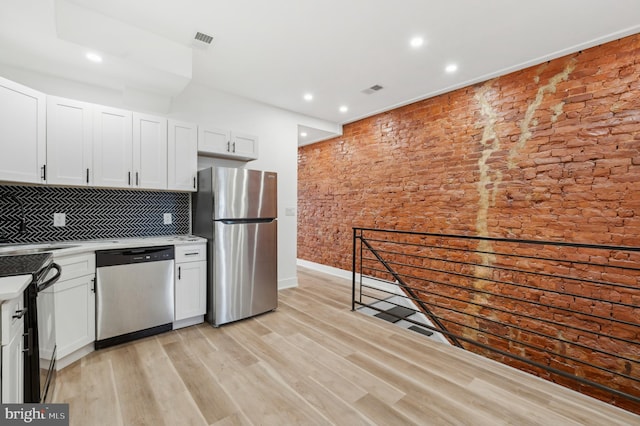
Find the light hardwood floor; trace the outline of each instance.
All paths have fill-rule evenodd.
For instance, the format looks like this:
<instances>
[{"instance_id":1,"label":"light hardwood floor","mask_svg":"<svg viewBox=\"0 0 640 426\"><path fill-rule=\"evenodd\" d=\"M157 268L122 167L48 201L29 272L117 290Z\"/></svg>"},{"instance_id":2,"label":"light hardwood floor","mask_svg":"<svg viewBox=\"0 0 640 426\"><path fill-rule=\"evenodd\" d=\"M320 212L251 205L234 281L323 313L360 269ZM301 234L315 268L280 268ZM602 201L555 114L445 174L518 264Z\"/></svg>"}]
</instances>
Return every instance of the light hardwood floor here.
<instances>
[{"instance_id":1,"label":"light hardwood floor","mask_svg":"<svg viewBox=\"0 0 640 426\"><path fill-rule=\"evenodd\" d=\"M299 268L299 288L280 291L278 311L217 328L205 324L175 331L95 352L59 372L55 401L70 403L70 425L314 425L318 424L355 425L363 424L394 425L414 424L427 425L459 424L478 425L639 425L640 417L561 387L459 349L440 344L381 320L350 311L350 282Z\"/></svg>"}]
</instances>

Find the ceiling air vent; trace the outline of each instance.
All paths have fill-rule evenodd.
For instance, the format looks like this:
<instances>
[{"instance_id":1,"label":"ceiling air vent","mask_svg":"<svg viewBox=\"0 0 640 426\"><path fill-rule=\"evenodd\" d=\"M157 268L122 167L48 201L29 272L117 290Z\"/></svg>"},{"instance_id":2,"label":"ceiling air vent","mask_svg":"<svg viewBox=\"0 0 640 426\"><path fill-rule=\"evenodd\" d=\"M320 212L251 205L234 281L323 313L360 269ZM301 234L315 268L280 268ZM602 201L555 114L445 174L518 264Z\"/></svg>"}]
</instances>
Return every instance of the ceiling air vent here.
<instances>
[{"instance_id":1,"label":"ceiling air vent","mask_svg":"<svg viewBox=\"0 0 640 426\"><path fill-rule=\"evenodd\" d=\"M363 90L362 93L368 94L372 94L383 89L383 86L377 84Z\"/></svg>"},{"instance_id":2,"label":"ceiling air vent","mask_svg":"<svg viewBox=\"0 0 640 426\"><path fill-rule=\"evenodd\" d=\"M194 38L194 45L199 45L204 47L208 47L211 43L213 39L213 37L203 33L199 32L197 32Z\"/></svg>"}]
</instances>

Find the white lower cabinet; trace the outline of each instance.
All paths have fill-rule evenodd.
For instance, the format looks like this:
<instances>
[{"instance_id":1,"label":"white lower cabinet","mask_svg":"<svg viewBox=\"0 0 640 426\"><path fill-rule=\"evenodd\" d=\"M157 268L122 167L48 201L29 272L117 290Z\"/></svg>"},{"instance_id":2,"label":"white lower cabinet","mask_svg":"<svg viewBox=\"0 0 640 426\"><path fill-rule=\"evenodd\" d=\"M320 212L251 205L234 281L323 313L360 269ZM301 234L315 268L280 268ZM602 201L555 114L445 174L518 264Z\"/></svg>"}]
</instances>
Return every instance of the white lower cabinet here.
<instances>
[{"instance_id":1,"label":"white lower cabinet","mask_svg":"<svg viewBox=\"0 0 640 426\"><path fill-rule=\"evenodd\" d=\"M2 323L1 340L2 344L1 355L1 401L3 404L10 403L23 403L24 371L24 357L23 353L24 343L23 335L24 331L23 302L23 297L21 294L18 298L6 301L0 306L1 316L0 322Z\"/></svg>"},{"instance_id":2,"label":"white lower cabinet","mask_svg":"<svg viewBox=\"0 0 640 426\"><path fill-rule=\"evenodd\" d=\"M62 275L60 279L53 287L55 306L55 324L57 348L58 361L89 345L93 345L95 337L95 253L78 255L58 258L54 259L62 268ZM57 368L63 368L69 362L63 362Z\"/></svg>"},{"instance_id":3,"label":"white lower cabinet","mask_svg":"<svg viewBox=\"0 0 640 426\"><path fill-rule=\"evenodd\" d=\"M191 325L203 321L203 317L206 312L206 243L183 246L176 246L175 251L175 303L174 328L178 328L181 326ZM195 320L187 323L181 322L195 317Z\"/></svg>"}]
</instances>

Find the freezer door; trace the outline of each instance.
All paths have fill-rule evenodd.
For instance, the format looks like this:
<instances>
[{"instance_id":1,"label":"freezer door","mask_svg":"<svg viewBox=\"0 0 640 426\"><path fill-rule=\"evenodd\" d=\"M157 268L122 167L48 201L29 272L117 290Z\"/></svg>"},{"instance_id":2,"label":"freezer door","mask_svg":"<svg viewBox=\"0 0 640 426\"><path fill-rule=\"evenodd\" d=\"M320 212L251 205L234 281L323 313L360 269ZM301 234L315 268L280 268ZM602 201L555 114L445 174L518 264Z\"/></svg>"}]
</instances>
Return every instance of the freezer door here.
<instances>
[{"instance_id":1,"label":"freezer door","mask_svg":"<svg viewBox=\"0 0 640 426\"><path fill-rule=\"evenodd\" d=\"M211 252L215 260L210 264L213 288L208 294L214 299L209 301L209 307L214 312L208 312L209 321L213 317L212 323L217 326L272 310L277 307L277 221L258 223L231 223L215 222L214 248Z\"/></svg>"},{"instance_id":2,"label":"freezer door","mask_svg":"<svg viewBox=\"0 0 640 426\"><path fill-rule=\"evenodd\" d=\"M277 218L277 173L271 172L235 168L215 167L213 171L213 196L214 220L225 219L232 219Z\"/></svg>"}]
</instances>

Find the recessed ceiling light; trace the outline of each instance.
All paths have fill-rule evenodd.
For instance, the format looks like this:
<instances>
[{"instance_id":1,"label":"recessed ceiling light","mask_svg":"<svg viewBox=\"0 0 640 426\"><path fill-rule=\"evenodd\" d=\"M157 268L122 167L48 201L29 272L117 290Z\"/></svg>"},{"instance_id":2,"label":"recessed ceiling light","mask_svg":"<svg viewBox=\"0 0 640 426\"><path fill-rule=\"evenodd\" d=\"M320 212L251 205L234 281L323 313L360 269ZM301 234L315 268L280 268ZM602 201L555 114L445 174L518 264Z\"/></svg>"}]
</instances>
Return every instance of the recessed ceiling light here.
<instances>
[{"instance_id":1,"label":"recessed ceiling light","mask_svg":"<svg viewBox=\"0 0 640 426\"><path fill-rule=\"evenodd\" d=\"M302 137L306 137L307 135L307 133L305 132L301 132L300 135Z\"/></svg>"},{"instance_id":2,"label":"recessed ceiling light","mask_svg":"<svg viewBox=\"0 0 640 426\"><path fill-rule=\"evenodd\" d=\"M102 57L96 53L90 52L86 54L86 58L91 61L97 63L101 63L102 61Z\"/></svg>"},{"instance_id":3,"label":"recessed ceiling light","mask_svg":"<svg viewBox=\"0 0 640 426\"><path fill-rule=\"evenodd\" d=\"M456 71L457 71L458 67L456 64L450 64L445 67L445 71L448 73L452 73Z\"/></svg>"},{"instance_id":4,"label":"recessed ceiling light","mask_svg":"<svg viewBox=\"0 0 640 426\"><path fill-rule=\"evenodd\" d=\"M309 93L305 93L303 97L305 101L309 101L313 100L313 94Z\"/></svg>"},{"instance_id":5,"label":"recessed ceiling light","mask_svg":"<svg viewBox=\"0 0 640 426\"><path fill-rule=\"evenodd\" d=\"M424 43L424 39L421 37L415 37L410 40L410 46L414 48L416 48L421 47Z\"/></svg>"},{"instance_id":6,"label":"recessed ceiling light","mask_svg":"<svg viewBox=\"0 0 640 426\"><path fill-rule=\"evenodd\" d=\"M340 106L339 109L340 112L344 113L348 111L348 107L343 105L344 106Z\"/></svg>"}]
</instances>

